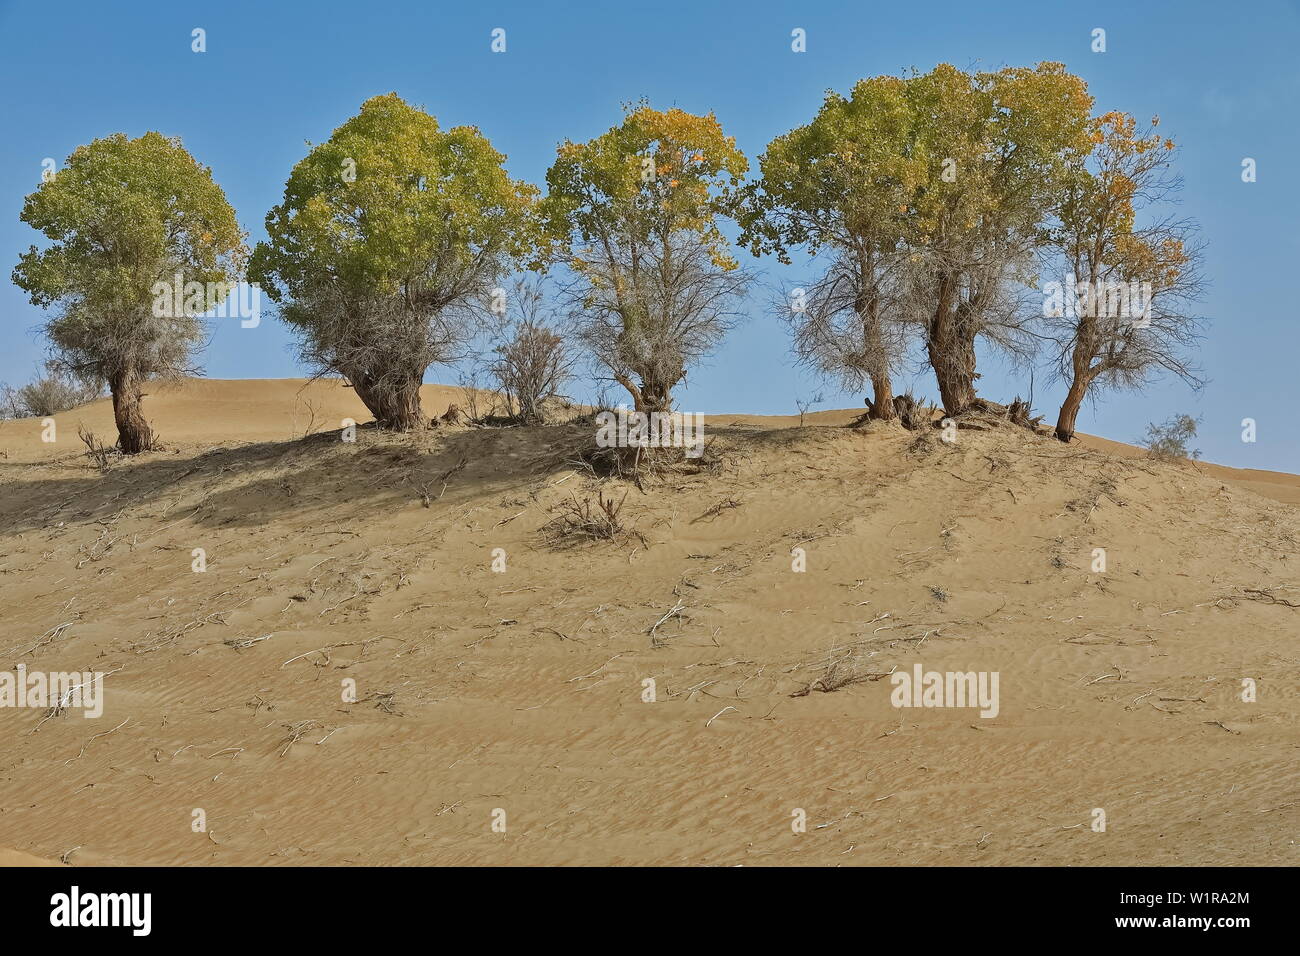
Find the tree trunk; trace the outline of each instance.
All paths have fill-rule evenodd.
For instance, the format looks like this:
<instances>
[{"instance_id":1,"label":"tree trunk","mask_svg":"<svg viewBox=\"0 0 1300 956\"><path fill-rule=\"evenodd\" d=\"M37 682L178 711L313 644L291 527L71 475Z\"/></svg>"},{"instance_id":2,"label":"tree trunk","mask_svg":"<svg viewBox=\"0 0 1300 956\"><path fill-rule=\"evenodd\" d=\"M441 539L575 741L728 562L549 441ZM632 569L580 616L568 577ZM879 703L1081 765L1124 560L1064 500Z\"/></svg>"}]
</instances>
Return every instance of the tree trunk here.
<instances>
[{"instance_id":1,"label":"tree trunk","mask_svg":"<svg viewBox=\"0 0 1300 956\"><path fill-rule=\"evenodd\" d=\"M658 412L663 413L670 412L672 405L671 386L657 381L644 381L641 386L640 390L643 406L641 410L650 413Z\"/></svg>"},{"instance_id":2,"label":"tree trunk","mask_svg":"<svg viewBox=\"0 0 1300 956\"><path fill-rule=\"evenodd\" d=\"M150 450L154 447L154 436L142 410L142 379L134 369L127 368L109 376L109 384L112 396L115 421L118 432L118 443L121 453L131 455Z\"/></svg>"},{"instance_id":3,"label":"tree trunk","mask_svg":"<svg viewBox=\"0 0 1300 956\"><path fill-rule=\"evenodd\" d=\"M644 403L641 391L629 377L622 373L615 373L614 379L628 391L633 400L633 410L642 412Z\"/></svg>"},{"instance_id":4,"label":"tree trunk","mask_svg":"<svg viewBox=\"0 0 1300 956\"><path fill-rule=\"evenodd\" d=\"M1076 333L1072 361L1073 375L1068 392L1059 414L1055 434L1058 440L1068 443L1073 437L1078 412L1096 372L1092 367L1093 354L1096 350L1097 321L1089 316L1080 320Z\"/></svg>"},{"instance_id":5,"label":"tree trunk","mask_svg":"<svg viewBox=\"0 0 1300 956\"><path fill-rule=\"evenodd\" d=\"M868 364L875 367L869 375L874 393L868 416L873 420L891 421L896 415L893 403L892 384L889 373L889 358L885 353L879 325L878 301L873 294L868 301L862 303L859 312L863 323L864 349Z\"/></svg>"},{"instance_id":6,"label":"tree trunk","mask_svg":"<svg viewBox=\"0 0 1300 956\"><path fill-rule=\"evenodd\" d=\"M633 400L633 407L635 411L649 414L654 412L665 413L671 411L672 405L671 389L676 382L668 383L645 377L639 387L629 376L620 372L613 375L614 379L628 391ZM681 381L683 374L675 381Z\"/></svg>"},{"instance_id":7,"label":"tree trunk","mask_svg":"<svg viewBox=\"0 0 1300 956\"><path fill-rule=\"evenodd\" d=\"M866 289L859 290L854 306L862 325L862 347L870 372L872 397L867 414L874 421L891 421L896 413L893 406L893 382L889 380L889 355L885 351L884 340L880 335L880 299L874 284L870 284L874 265L870 256L859 254L859 282L868 282Z\"/></svg>"},{"instance_id":8,"label":"tree trunk","mask_svg":"<svg viewBox=\"0 0 1300 956\"><path fill-rule=\"evenodd\" d=\"M928 357L935 372L945 413L953 417L968 409L975 399L974 385L976 361L973 338L959 320L952 303L953 283L945 279L941 284L938 304L928 330L927 341Z\"/></svg>"},{"instance_id":9,"label":"tree trunk","mask_svg":"<svg viewBox=\"0 0 1300 956\"><path fill-rule=\"evenodd\" d=\"M385 383L382 387L367 375L351 377L353 388L381 427L402 431L408 431L428 425L423 413L420 396L421 375L408 376L396 385Z\"/></svg>"},{"instance_id":10,"label":"tree trunk","mask_svg":"<svg viewBox=\"0 0 1300 956\"><path fill-rule=\"evenodd\" d=\"M872 420L889 421L897 417L892 394L892 384L888 373L883 373L879 375L872 376L873 396L869 416Z\"/></svg>"},{"instance_id":11,"label":"tree trunk","mask_svg":"<svg viewBox=\"0 0 1300 956\"><path fill-rule=\"evenodd\" d=\"M930 360L935 370L944 412L950 416L960 414L969 408L975 400L974 379L975 358L973 344L962 341L956 337L944 337L937 340L933 339L927 344Z\"/></svg>"},{"instance_id":12,"label":"tree trunk","mask_svg":"<svg viewBox=\"0 0 1300 956\"><path fill-rule=\"evenodd\" d=\"M1074 435L1076 418L1085 395L1085 389L1076 382L1070 389L1061 407L1055 430L1055 437L1062 442L1069 443Z\"/></svg>"}]
</instances>

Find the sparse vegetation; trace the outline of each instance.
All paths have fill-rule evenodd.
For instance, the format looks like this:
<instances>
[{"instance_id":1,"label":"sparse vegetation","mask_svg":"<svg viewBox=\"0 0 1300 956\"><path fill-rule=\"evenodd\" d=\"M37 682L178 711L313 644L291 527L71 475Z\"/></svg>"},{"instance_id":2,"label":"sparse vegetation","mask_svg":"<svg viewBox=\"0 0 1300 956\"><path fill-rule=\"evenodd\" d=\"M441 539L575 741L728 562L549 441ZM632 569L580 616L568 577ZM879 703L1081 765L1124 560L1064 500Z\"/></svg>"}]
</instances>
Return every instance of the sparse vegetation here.
<instances>
[{"instance_id":1,"label":"sparse vegetation","mask_svg":"<svg viewBox=\"0 0 1300 956\"><path fill-rule=\"evenodd\" d=\"M107 446L96 436L94 432L84 426L79 426L77 434L87 449L87 454L101 471L107 471L111 464L113 457L118 453L117 449Z\"/></svg>"},{"instance_id":2,"label":"sparse vegetation","mask_svg":"<svg viewBox=\"0 0 1300 956\"><path fill-rule=\"evenodd\" d=\"M815 395L809 398L796 398L796 406L799 413L800 427L804 427L806 414L816 405L821 404L825 401L823 394L819 392Z\"/></svg>"},{"instance_id":3,"label":"sparse vegetation","mask_svg":"<svg viewBox=\"0 0 1300 956\"><path fill-rule=\"evenodd\" d=\"M935 415L938 410L935 405L917 399L910 390L904 394L894 397L893 404L899 421L907 430L914 431L930 428L934 421Z\"/></svg>"},{"instance_id":4,"label":"sparse vegetation","mask_svg":"<svg viewBox=\"0 0 1300 956\"><path fill-rule=\"evenodd\" d=\"M522 280L516 283L512 300L515 311L504 322L489 370L505 396L509 412L523 424L544 424L546 417L546 403L558 397L562 388L572 375L575 358L546 299L546 288L539 282L529 283Z\"/></svg>"},{"instance_id":5,"label":"sparse vegetation","mask_svg":"<svg viewBox=\"0 0 1300 956\"><path fill-rule=\"evenodd\" d=\"M1147 450L1152 457L1164 460L1198 460L1201 453L1199 449L1190 449L1187 444L1196 437L1199 421L1184 413L1173 417L1160 424L1149 424L1145 436L1139 440L1139 445Z\"/></svg>"},{"instance_id":6,"label":"sparse vegetation","mask_svg":"<svg viewBox=\"0 0 1300 956\"><path fill-rule=\"evenodd\" d=\"M554 543L570 542L574 540L593 540L618 541L633 535L646 544L644 536L626 525L622 515L623 508L627 498L627 492L616 501L613 497L606 498L603 489L598 489L596 499L588 498L581 500L572 495L559 505L559 514L542 529L547 537Z\"/></svg>"},{"instance_id":7,"label":"sparse vegetation","mask_svg":"<svg viewBox=\"0 0 1300 956\"><path fill-rule=\"evenodd\" d=\"M103 394L103 383L93 378L80 378L64 369L55 361L46 362L45 371L40 373L29 383L17 388L6 385L0 386L0 416L20 418L52 416L98 399Z\"/></svg>"}]
</instances>

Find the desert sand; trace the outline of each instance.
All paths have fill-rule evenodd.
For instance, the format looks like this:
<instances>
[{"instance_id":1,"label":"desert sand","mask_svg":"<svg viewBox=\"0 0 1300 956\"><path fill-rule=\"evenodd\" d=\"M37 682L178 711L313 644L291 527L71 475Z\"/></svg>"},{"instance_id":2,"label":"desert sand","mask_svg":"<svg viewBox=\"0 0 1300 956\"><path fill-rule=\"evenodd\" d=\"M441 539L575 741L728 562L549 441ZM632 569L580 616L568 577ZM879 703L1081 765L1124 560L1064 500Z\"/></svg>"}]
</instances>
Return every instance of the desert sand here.
<instances>
[{"instance_id":1,"label":"desert sand","mask_svg":"<svg viewBox=\"0 0 1300 956\"><path fill-rule=\"evenodd\" d=\"M1300 477L1151 460L1129 446L1090 437L1069 448L1017 428L961 432L953 445L891 425L846 429L854 410L785 417L709 415L716 466L634 486L544 461L570 428L443 428L405 437L360 428L355 444L338 440L342 418L369 419L351 391L336 382L194 380L150 394L144 406L166 447L100 472L82 452L79 423L112 441L112 412L106 400L57 416L58 442L42 444L39 420L0 422L0 669L106 672L103 716L0 708L0 866L58 860L79 865L319 864L985 865L1294 864L1296 856ZM972 709L892 707L889 671L925 669L1000 673L1000 713L988 720ZM560 543L543 531L565 500L595 498L598 487L619 497L634 533L616 541ZM460 390L426 386L425 412L443 412ZM192 571L194 548L206 551L206 572ZM1245 678L1257 683L1257 701L1241 700ZM1095 548L1106 549L1106 571L1093 572Z\"/></svg>"}]
</instances>

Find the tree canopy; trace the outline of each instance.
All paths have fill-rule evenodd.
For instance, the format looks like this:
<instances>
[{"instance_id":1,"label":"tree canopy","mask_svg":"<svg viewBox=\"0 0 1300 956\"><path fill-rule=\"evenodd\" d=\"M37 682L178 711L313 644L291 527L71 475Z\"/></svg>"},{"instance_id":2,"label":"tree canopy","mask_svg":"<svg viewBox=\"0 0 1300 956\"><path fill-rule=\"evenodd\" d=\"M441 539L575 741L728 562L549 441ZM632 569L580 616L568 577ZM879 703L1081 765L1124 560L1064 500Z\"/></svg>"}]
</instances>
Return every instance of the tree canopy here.
<instances>
[{"instance_id":1,"label":"tree canopy","mask_svg":"<svg viewBox=\"0 0 1300 956\"><path fill-rule=\"evenodd\" d=\"M574 312L584 317L580 335L602 364L628 390L638 408L667 409L672 391L690 366L719 343L734 320L732 308L747 283L717 222L733 209L736 188L749 165L713 115L699 116L677 109L659 111L643 104L628 108L622 124L585 143L563 142L547 175L548 193L542 204L543 221L555 255L571 270L570 301Z\"/></svg>"},{"instance_id":2,"label":"tree canopy","mask_svg":"<svg viewBox=\"0 0 1300 956\"><path fill-rule=\"evenodd\" d=\"M140 386L151 377L192 371L192 355L204 336L200 314L218 303L239 274L244 258L244 239L231 206L208 168L198 163L176 139L151 131L134 140L118 133L77 148L61 170L27 197L21 217L51 241L44 250L33 246L21 256L12 280L29 294L34 305L58 310L44 327L60 365L79 376L105 379L113 392L122 451L131 453L149 447L153 439L139 409ZM183 310L156 310L155 284L178 281L203 283L203 292Z\"/></svg>"},{"instance_id":3,"label":"tree canopy","mask_svg":"<svg viewBox=\"0 0 1300 956\"><path fill-rule=\"evenodd\" d=\"M503 165L505 159L475 127L442 130L434 117L391 93L370 99L325 142L313 147L290 173L282 201L266 215L267 238L254 252L249 273L280 306L282 317L303 335L302 357L318 370L346 375L380 422L404 428L414 426L419 418L418 385L430 363L447 361L469 331L466 319L517 264L535 259L539 231L533 215L537 188L509 177Z\"/></svg>"}]
</instances>

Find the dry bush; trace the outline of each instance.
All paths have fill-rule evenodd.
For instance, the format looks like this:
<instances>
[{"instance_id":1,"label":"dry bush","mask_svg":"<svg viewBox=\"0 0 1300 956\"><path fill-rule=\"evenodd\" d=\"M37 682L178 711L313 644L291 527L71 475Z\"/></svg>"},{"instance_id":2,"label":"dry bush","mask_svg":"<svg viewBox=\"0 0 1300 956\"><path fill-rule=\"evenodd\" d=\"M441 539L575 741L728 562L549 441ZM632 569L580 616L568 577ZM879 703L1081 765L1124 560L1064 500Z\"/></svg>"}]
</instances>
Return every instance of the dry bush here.
<instances>
[{"instance_id":1,"label":"dry bush","mask_svg":"<svg viewBox=\"0 0 1300 956\"><path fill-rule=\"evenodd\" d=\"M934 429L922 429L917 431L915 437L908 445L905 450L905 454L914 458L924 458L941 447L947 447L946 443L942 442Z\"/></svg>"},{"instance_id":2,"label":"dry bush","mask_svg":"<svg viewBox=\"0 0 1300 956\"><path fill-rule=\"evenodd\" d=\"M1027 429L1037 434L1043 423L1043 416L1031 416L1032 409L1028 401L1023 401L1017 396L1007 410L1007 418L1014 424Z\"/></svg>"},{"instance_id":3,"label":"dry bush","mask_svg":"<svg viewBox=\"0 0 1300 956\"><path fill-rule=\"evenodd\" d=\"M622 513L627 494L615 501L613 497L606 498L602 490L598 489L597 498L580 501L574 495L559 505L560 513L543 527L543 531L552 544L584 540L620 541L630 537L637 537L643 545L647 543L643 535L625 524Z\"/></svg>"},{"instance_id":4,"label":"dry bush","mask_svg":"<svg viewBox=\"0 0 1300 956\"><path fill-rule=\"evenodd\" d=\"M1126 502L1118 495L1119 488L1117 479L1111 475L1101 475L1093 478L1088 489L1078 497L1066 502L1065 507L1070 512L1084 512L1086 508L1085 521L1089 520L1103 498L1107 498L1116 505L1120 507L1126 506Z\"/></svg>"},{"instance_id":5,"label":"dry bush","mask_svg":"<svg viewBox=\"0 0 1300 956\"><path fill-rule=\"evenodd\" d=\"M914 431L931 427L937 407L931 403L921 404L910 390L906 393L894 397L893 402L894 408L901 424L908 430Z\"/></svg>"},{"instance_id":6,"label":"dry bush","mask_svg":"<svg viewBox=\"0 0 1300 956\"><path fill-rule=\"evenodd\" d=\"M18 418L51 416L88 403L99 398L103 392L103 382L93 378L80 378L67 371L54 362L47 362L44 373L39 373L30 383L16 388L4 384L0 402L0 415Z\"/></svg>"},{"instance_id":7,"label":"dry bush","mask_svg":"<svg viewBox=\"0 0 1300 956\"><path fill-rule=\"evenodd\" d=\"M539 281L521 280L515 284L514 296L516 316L504 322L498 333L498 341L488 370L505 396L507 411L522 424L536 425L545 423L546 402L560 396L560 390L572 376L575 356L566 339L555 311L548 302L546 287Z\"/></svg>"},{"instance_id":8,"label":"dry bush","mask_svg":"<svg viewBox=\"0 0 1300 956\"><path fill-rule=\"evenodd\" d=\"M507 392L480 379L480 369L462 376L459 381L462 397L462 404L453 405L457 413L453 420L448 420L447 415L433 421L435 427L439 424L463 424L475 427L505 427L519 424L520 420L513 410L513 402Z\"/></svg>"},{"instance_id":9,"label":"dry bush","mask_svg":"<svg viewBox=\"0 0 1300 956\"><path fill-rule=\"evenodd\" d=\"M101 471L108 471L113 459L119 455L118 449L105 445L94 433L83 425L78 425L78 435L87 448L87 454Z\"/></svg>"},{"instance_id":10,"label":"dry bush","mask_svg":"<svg viewBox=\"0 0 1300 956\"><path fill-rule=\"evenodd\" d=\"M877 681L888 676L890 672L881 672L869 669L864 661L859 660L853 654L844 658L830 662L822 676L790 694L791 698L807 696L814 691L832 693L844 687L867 681Z\"/></svg>"},{"instance_id":11,"label":"dry bush","mask_svg":"<svg viewBox=\"0 0 1300 956\"><path fill-rule=\"evenodd\" d=\"M550 443L552 450L534 459L529 465L536 471L550 471L562 468L572 468L595 478L615 478L632 481L643 491L645 479L682 474L714 474L722 470L725 460L714 440L706 441L696 457L688 457L682 447L604 446L598 444L594 434L596 411L572 420L566 425L567 435L562 434Z\"/></svg>"},{"instance_id":12,"label":"dry bush","mask_svg":"<svg viewBox=\"0 0 1300 956\"><path fill-rule=\"evenodd\" d=\"M573 361L565 342L559 334L547 326L521 322L512 328L509 338L495 348L497 357L492 366L492 370L507 397L508 406L517 410L516 414L521 424L543 424L545 420L544 410L546 401L559 395L558 389L569 376Z\"/></svg>"}]
</instances>

